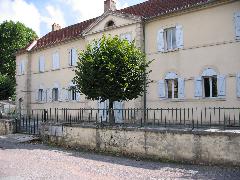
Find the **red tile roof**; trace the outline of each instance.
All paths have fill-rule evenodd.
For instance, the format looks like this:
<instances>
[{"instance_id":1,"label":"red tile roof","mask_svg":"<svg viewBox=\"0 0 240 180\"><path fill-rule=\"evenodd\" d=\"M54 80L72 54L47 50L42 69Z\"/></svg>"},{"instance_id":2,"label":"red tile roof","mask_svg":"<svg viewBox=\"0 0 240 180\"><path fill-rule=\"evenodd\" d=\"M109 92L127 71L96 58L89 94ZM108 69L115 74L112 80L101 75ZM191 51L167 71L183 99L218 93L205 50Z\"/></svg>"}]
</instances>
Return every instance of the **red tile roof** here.
<instances>
[{"instance_id":1,"label":"red tile roof","mask_svg":"<svg viewBox=\"0 0 240 180\"><path fill-rule=\"evenodd\" d=\"M207 3L211 1L218 1L216 0L148 0L148 1L132 6L123 9L117 10L117 12L129 14L142 17L144 19L148 19L157 16L159 16L190 8L195 6L199 6ZM36 45L33 48L33 50L39 49L45 47L58 43L80 37L82 32L94 22L98 17L63 28L59 30L50 32L38 40ZM20 50L17 54L25 52L26 51Z\"/></svg>"}]
</instances>

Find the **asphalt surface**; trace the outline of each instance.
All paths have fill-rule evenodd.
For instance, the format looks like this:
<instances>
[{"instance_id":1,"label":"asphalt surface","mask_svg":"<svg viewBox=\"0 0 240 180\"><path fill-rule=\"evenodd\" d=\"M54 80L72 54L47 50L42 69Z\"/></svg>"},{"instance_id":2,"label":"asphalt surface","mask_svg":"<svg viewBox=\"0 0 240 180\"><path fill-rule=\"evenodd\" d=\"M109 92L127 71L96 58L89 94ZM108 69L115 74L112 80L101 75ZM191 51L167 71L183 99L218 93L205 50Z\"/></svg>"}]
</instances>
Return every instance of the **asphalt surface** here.
<instances>
[{"instance_id":1,"label":"asphalt surface","mask_svg":"<svg viewBox=\"0 0 240 180\"><path fill-rule=\"evenodd\" d=\"M186 165L170 163L162 163L158 162L142 161L120 157L116 157L97 154L70 150L46 146L40 143L29 143L29 137L18 135L13 136L0 136L0 179L12 180L19 179L27 180L32 179L36 180L41 179L53 179L55 180L60 179L73 180L78 179L82 180L89 179L129 179L127 180L147 179L151 180L158 179L218 179L216 180L227 179L231 180L240 179L240 169L235 167L200 166L196 165Z\"/></svg>"}]
</instances>

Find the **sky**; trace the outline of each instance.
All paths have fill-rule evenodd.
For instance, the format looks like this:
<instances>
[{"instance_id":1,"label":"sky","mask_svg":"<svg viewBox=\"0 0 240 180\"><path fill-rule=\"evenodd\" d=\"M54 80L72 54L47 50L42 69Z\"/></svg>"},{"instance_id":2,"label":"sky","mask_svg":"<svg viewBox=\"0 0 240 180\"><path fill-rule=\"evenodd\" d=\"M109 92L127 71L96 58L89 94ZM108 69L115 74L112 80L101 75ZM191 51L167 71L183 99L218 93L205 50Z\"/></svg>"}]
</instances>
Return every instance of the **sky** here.
<instances>
[{"instance_id":1,"label":"sky","mask_svg":"<svg viewBox=\"0 0 240 180\"><path fill-rule=\"evenodd\" d=\"M65 27L70 25L75 24L88 19L96 17L102 14L104 10L104 0L0 0L0 23L7 20L12 20L15 22L19 21L32 29L41 37L51 31L51 25L54 23L58 23L61 27ZM146 1L147 0L115 0L117 3L117 9L120 9Z\"/></svg>"}]
</instances>

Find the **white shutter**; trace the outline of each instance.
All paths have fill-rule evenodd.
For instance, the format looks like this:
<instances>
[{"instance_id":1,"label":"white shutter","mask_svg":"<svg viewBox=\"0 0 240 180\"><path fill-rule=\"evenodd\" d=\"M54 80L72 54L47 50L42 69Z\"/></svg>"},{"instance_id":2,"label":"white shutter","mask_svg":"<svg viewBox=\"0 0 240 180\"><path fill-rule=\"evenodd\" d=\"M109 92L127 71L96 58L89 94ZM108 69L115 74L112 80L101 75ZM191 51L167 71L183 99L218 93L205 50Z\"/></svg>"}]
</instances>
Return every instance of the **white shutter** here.
<instances>
[{"instance_id":1,"label":"white shutter","mask_svg":"<svg viewBox=\"0 0 240 180\"><path fill-rule=\"evenodd\" d=\"M158 93L160 98L165 98L166 96L165 85L165 81L164 80L160 80L159 82L158 80Z\"/></svg>"},{"instance_id":2,"label":"white shutter","mask_svg":"<svg viewBox=\"0 0 240 180\"><path fill-rule=\"evenodd\" d=\"M56 53L56 69L59 69L60 65L60 60L59 53Z\"/></svg>"},{"instance_id":3,"label":"white shutter","mask_svg":"<svg viewBox=\"0 0 240 180\"><path fill-rule=\"evenodd\" d=\"M202 90L202 77L198 77L196 78L195 79L195 97L202 97L203 96L202 93L203 95Z\"/></svg>"},{"instance_id":4,"label":"white shutter","mask_svg":"<svg viewBox=\"0 0 240 180\"><path fill-rule=\"evenodd\" d=\"M236 80L237 78L237 97L240 98L240 73L237 73Z\"/></svg>"},{"instance_id":5,"label":"white shutter","mask_svg":"<svg viewBox=\"0 0 240 180\"><path fill-rule=\"evenodd\" d=\"M76 94L76 101L78 101L79 103L80 99L80 93L78 91Z\"/></svg>"},{"instance_id":6,"label":"white shutter","mask_svg":"<svg viewBox=\"0 0 240 180\"><path fill-rule=\"evenodd\" d=\"M55 70L56 68L56 61L55 58L56 60L55 54L55 52L52 56L52 69Z\"/></svg>"},{"instance_id":7,"label":"white shutter","mask_svg":"<svg viewBox=\"0 0 240 180\"><path fill-rule=\"evenodd\" d=\"M176 28L176 42L177 48L183 48L183 30L182 25L177 25Z\"/></svg>"},{"instance_id":8,"label":"white shutter","mask_svg":"<svg viewBox=\"0 0 240 180\"><path fill-rule=\"evenodd\" d=\"M69 66L72 66L72 49L68 50L68 56Z\"/></svg>"},{"instance_id":9,"label":"white shutter","mask_svg":"<svg viewBox=\"0 0 240 180\"><path fill-rule=\"evenodd\" d=\"M157 34L157 50L160 52L164 52L164 30L162 29L160 29Z\"/></svg>"},{"instance_id":10,"label":"white shutter","mask_svg":"<svg viewBox=\"0 0 240 180\"><path fill-rule=\"evenodd\" d=\"M62 92L63 90L62 94L63 92L63 98L65 101L69 101L69 93L68 89L63 89Z\"/></svg>"},{"instance_id":11,"label":"white shutter","mask_svg":"<svg viewBox=\"0 0 240 180\"><path fill-rule=\"evenodd\" d=\"M178 98L180 99L184 99L185 95L185 82L183 78L178 78Z\"/></svg>"},{"instance_id":12,"label":"white shutter","mask_svg":"<svg viewBox=\"0 0 240 180\"><path fill-rule=\"evenodd\" d=\"M240 39L240 12L236 12L234 15L235 29L235 33L236 39Z\"/></svg>"},{"instance_id":13,"label":"white shutter","mask_svg":"<svg viewBox=\"0 0 240 180\"><path fill-rule=\"evenodd\" d=\"M39 70L40 72L44 72L45 62L44 63L44 58L42 55L39 60Z\"/></svg>"},{"instance_id":14,"label":"white shutter","mask_svg":"<svg viewBox=\"0 0 240 180\"><path fill-rule=\"evenodd\" d=\"M76 66L77 58L77 51L74 47L74 49L72 49L72 65L75 66Z\"/></svg>"},{"instance_id":15,"label":"white shutter","mask_svg":"<svg viewBox=\"0 0 240 180\"><path fill-rule=\"evenodd\" d=\"M52 89L48 89L47 92L47 100L48 102L52 102Z\"/></svg>"},{"instance_id":16,"label":"white shutter","mask_svg":"<svg viewBox=\"0 0 240 180\"><path fill-rule=\"evenodd\" d=\"M38 102L39 102L39 90L37 89L35 93L35 101Z\"/></svg>"},{"instance_id":17,"label":"white shutter","mask_svg":"<svg viewBox=\"0 0 240 180\"><path fill-rule=\"evenodd\" d=\"M44 103L46 100L46 90L43 89L43 94L42 97L43 95L42 100Z\"/></svg>"},{"instance_id":18,"label":"white shutter","mask_svg":"<svg viewBox=\"0 0 240 180\"><path fill-rule=\"evenodd\" d=\"M226 96L226 79L224 75L219 75L217 78L217 84L218 92L218 96Z\"/></svg>"},{"instance_id":19,"label":"white shutter","mask_svg":"<svg viewBox=\"0 0 240 180\"><path fill-rule=\"evenodd\" d=\"M22 72L21 73L22 75L25 74L25 61L23 60L21 64L22 64Z\"/></svg>"},{"instance_id":20,"label":"white shutter","mask_svg":"<svg viewBox=\"0 0 240 180\"><path fill-rule=\"evenodd\" d=\"M117 123L122 123L123 122L122 111L123 107L123 103L121 102L115 101L113 104L113 109L117 109L118 110L114 110L114 115L116 124Z\"/></svg>"},{"instance_id":21,"label":"white shutter","mask_svg":"<svg viewBox=\"0 0 240 180\"><path fill-rule=\"evenodd\" d=\"M58 91L58 101L63 101L63 97L62 90L59 86Z\"/></svg>"}]
</instances>

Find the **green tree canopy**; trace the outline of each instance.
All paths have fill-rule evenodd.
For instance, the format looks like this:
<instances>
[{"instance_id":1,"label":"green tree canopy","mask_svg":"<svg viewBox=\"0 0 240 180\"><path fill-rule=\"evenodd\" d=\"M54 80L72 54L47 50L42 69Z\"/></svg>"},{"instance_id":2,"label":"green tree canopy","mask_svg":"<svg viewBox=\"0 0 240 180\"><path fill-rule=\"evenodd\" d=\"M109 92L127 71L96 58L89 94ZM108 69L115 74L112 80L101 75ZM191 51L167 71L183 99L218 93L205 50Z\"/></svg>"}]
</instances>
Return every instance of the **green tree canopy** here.
<instances>
[{"instance_id":1,"label":"green tree canopy","mask_svg":"<svg viewBox=\"0 0 240 180\"><path fill-rule=\"evenodd\" d=\"M19 49L23 48L27 45L32 41L37 38L37 34L31 29L27 27L23 24L19 22L16 23L12 21L4 21L0 26L0 73L3 75L7 75L11 80L11 81L15 82L15 71L16 67L15 58L15 54ZM7 93L4 98L6 99L9 97ZM14 88L14 86L13 85L12 89ZM13 92L11 89L10 93L11 92ZM12 85L12 83L8 85Z\"/></svg>"},{"instance_id":2,"label":"green tree canopy","mask_svg":"<svg viewBox=\"0 0 240 180\"><path fill-rule=\"evenodd\" d=\"M10 77L6 75L2 75L0 72L0 100L5 100L12 96L14 94L15 88L14 89L15 85L15 81L10 78Z\"/></svg>"},{"instance_id":3,"label":"green tree canopy","mask_svg":"<svg viewBox=\"0 0 240 180\"><path fill-rule=\"evenodd\" d=\"M113 37L108 37L104 36L99 40L87 45L87 49L79 53L79 59L75 73L76 75L74 79L78 89L81 93L85 94L88 99L95 100L100 100L102 101L109 100L109 109L113 108L113 101L126 101L131 100L143 95L143 93L145 90L145 86L150 82L149 77L149 71L147 71L150 62L146 62L145 54L141 52L141 50L135 47L135 42L130 43L126 40L120 40L117 36Z\"/></svg>"}]
</instances>

